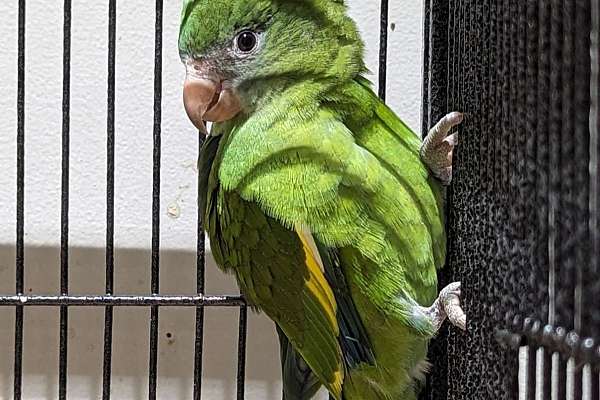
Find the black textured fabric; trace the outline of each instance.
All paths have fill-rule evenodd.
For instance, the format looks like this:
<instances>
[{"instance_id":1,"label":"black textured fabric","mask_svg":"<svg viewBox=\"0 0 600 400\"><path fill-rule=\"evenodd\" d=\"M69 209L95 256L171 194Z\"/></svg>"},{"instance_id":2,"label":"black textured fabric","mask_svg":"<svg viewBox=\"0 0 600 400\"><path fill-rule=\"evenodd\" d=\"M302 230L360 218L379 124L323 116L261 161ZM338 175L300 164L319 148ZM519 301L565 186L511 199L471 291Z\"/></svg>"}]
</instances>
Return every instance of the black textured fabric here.
<instances>
[{"instance_id":1,"label":"black textured fabric","mask_svg":"<svg viewBox=\"0 0 600 400\"><path fill-rule=\"evenodd\" d=\"M428 0L425 9L425 36L424 131L432 127L446 112L465 111L465 121L459 129L459 145L455 152L454 179L447 196L449 247L447 266L440 278L441 287L451 281L462 281L464 307L468 317L468 332L464 334L446 326L430 347L430 360L434 366L421 399L517 399L518 345L530 345L530 355L541 345L548 354L559 353L559 392L567 379L563 369L569 356L577 359L579 365L600 365L600 279L598 231L598 168L597 84L592 61L598 30L593 28L597 10L590 0L448 0ZM580 398L580 383L575 382L575 398ZM581 376L580 368L574 377L576 382Z\"/></svg>"}]
</instances>

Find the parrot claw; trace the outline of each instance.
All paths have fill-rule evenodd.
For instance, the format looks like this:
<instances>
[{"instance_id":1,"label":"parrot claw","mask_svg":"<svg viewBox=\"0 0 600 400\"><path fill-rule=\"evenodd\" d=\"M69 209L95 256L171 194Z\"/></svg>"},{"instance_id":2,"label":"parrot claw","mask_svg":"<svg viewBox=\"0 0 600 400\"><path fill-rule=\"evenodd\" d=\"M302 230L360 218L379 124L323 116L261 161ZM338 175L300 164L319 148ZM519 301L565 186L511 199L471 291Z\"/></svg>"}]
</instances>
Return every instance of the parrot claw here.
<instances>
[{"instance_id":1,"label":"parrot claw","mask_svg":"<svg viewBox=\"0 0 600 400\"><path fill-rule=\"evenodd\" d=\"M439 297L442 303L443 308L448 319L453 325L464 331L466 330L466 316L461 307L460 301L461 291L461 282L453 282L441 291Z\"/></svg>"},{"instance_id":2,"label":"parrot claw","mask_svg":"<svg viewBox=\"0 0 600 400\"><path fill-rule=\"evenodd\" d=\"M431 307L423 309L425 313L429 317L437 333L446 318L455 326L464 331L466 330L466 316L460 305L461 287L461 282L454 282L445 287L440 293L437 299Z\"/></svg>"},{"instance_id":3,"label":"parrot claw","mask_svg":"<svg viewBox=\"0 0 600 400\"><path fill-rule=\"evenodd\" d=\"M458 112L452 112L443 117L429 132L422 145L420 153L422 161L426 164L436 178L440 180L443 185L449 185L452 179L452 161L454 148L458 140L457 134L447 135L451 130L462 122L464 117L462 113Z\"/></svg>"}]
</instances>

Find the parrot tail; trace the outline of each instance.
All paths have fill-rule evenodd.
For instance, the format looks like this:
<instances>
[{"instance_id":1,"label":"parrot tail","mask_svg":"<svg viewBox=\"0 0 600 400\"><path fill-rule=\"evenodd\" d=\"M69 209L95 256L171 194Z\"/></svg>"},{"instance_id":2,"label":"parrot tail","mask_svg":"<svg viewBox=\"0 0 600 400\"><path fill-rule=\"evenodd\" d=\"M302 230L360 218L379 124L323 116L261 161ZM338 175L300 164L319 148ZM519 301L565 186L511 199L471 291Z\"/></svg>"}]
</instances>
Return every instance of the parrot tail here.
<instances>
[{"instance_id":1,"label":"parrot tail","mask_svg":"<svg viewBox=\"0 0 600 400\"><path fill-rule=\"evenodd\" d=\"M309 400L313 398L322 385L317 377L306 363L301 356L293 347L281 329L277 326L277 331L280 343L280 353L282 368L283 390L283 400Z\"/></svg>"}]
</instances>

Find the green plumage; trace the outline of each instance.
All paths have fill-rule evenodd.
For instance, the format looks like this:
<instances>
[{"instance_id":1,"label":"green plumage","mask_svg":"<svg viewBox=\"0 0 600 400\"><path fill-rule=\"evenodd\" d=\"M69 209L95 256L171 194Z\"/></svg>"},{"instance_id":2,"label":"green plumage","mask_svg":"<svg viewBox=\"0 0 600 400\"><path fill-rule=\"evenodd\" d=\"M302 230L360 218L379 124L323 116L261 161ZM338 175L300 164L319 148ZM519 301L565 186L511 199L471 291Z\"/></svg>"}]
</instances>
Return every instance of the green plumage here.
<instances>
[{"instance_id":1,"label":"green plumage","mask_svg":"<svg viewBox=\"0 0 600 400\"><path fill-rule=\"evenodd\" d=\"M417 305L431 305L437 294L436 269L442 266L446 254L440 189L419 159L420 139L375 96L363 75L362 45L353 22L346 16L343 4L329 0L211 1L186 1L180 39L181 53L191 55L221 53L240 29L251 26L261 26L265 34L261 49L253 59L229 60L223 66L242 99L244 111L231 121L214 125L200 162L205 188L201 201L215 259L221 268L236 275L240 288L251 304L273 318L283 336L282 355L286 400L309 399L318 382L323 383L338 400L415 399L415 379L422 375L427 343L433 333L429 320L415 310ZM348 333L364 343L353 351L344 341ZM341 281L316 266L334 265ZM362 361L353 363L349 353L356 351ZM328 251L335 253L335 264L329 261ZM306 244L313 238L316 248Z\"/></svg>"}]
</instances>

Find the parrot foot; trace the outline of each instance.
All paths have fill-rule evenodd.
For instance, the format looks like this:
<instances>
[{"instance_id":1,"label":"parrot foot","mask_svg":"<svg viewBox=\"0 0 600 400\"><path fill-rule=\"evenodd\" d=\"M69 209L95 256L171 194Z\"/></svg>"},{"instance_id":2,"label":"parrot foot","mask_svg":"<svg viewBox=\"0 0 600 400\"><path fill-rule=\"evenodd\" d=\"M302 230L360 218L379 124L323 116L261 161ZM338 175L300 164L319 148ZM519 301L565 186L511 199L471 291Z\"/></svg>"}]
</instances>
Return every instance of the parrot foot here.
<instances>
[{"instance_id":1,"label":"parrot foot","mask_svg":"<svg viewBox=\"0 0 600 400\"><path fill-rule=\"evenodd\" d=\"M423 309L424 313L427 315L434 326L436 332L440 329L446 318L455 326L463 330L466 330L466 316L460 305L461 287L461 282L454 282L445 287L440 293L438 297L432 306Z\"/></svg>"},{"instance_id":2,"label":"parrot foot","mask_svg":"<svg viewBox=\"0 0 600 400\"><path fill-rule=\"evenodd\" d=\"M454 148L458 140L457 134L448 135L451 130L463 121L463 114L459 112L452 112L443 117L429 132L422 145L420 153L422 161L427 165L435 177L441 181L443 185L449 185L452 179L452 161Z\"/></svg>"}]
</instances>

